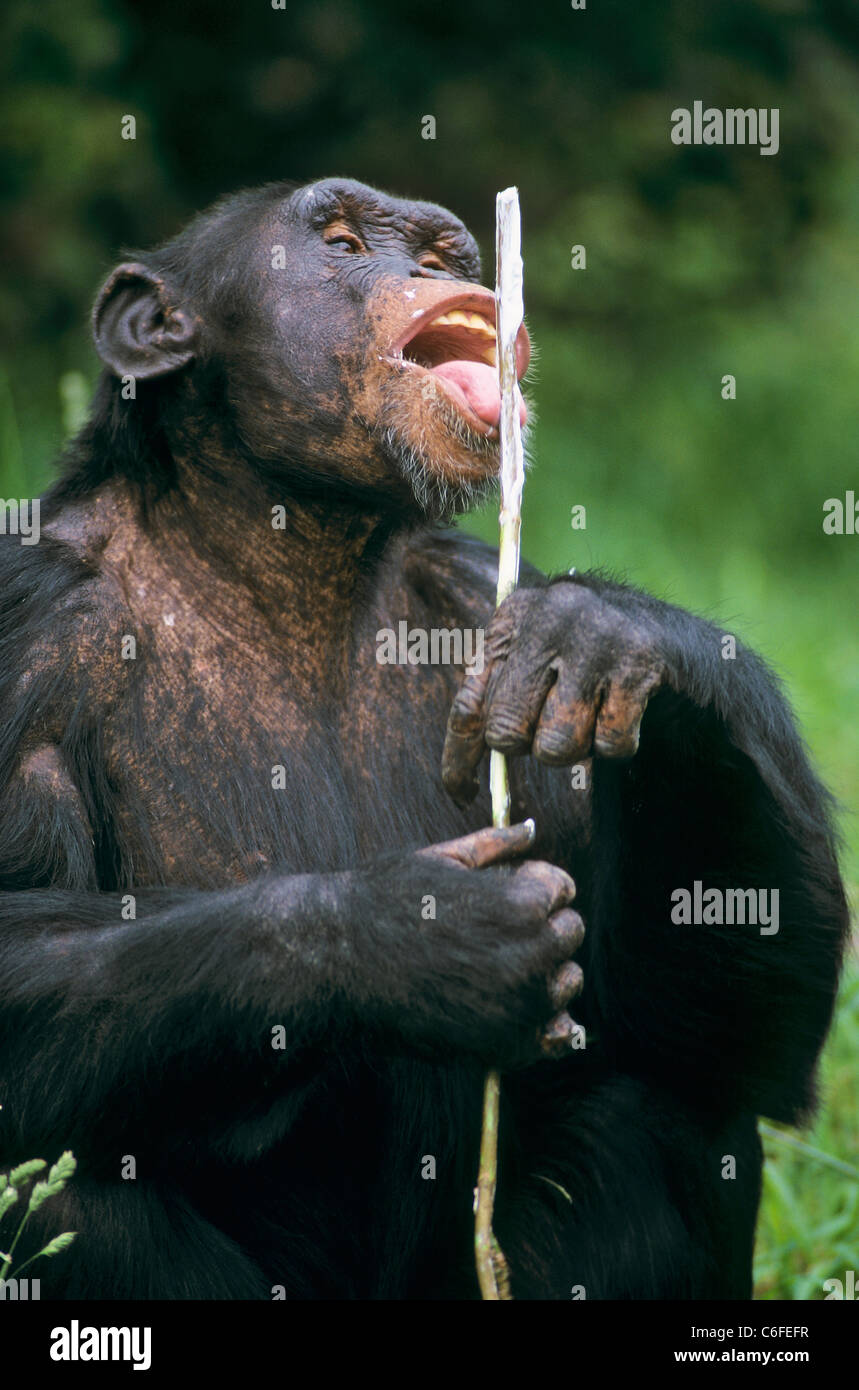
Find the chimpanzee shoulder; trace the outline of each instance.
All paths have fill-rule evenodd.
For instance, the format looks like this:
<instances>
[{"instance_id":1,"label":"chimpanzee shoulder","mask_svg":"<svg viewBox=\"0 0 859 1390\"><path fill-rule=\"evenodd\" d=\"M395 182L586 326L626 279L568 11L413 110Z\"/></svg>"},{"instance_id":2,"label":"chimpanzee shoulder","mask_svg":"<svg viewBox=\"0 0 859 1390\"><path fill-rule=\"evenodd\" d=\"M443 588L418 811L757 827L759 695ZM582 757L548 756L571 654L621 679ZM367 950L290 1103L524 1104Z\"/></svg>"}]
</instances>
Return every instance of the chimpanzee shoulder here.
<instances>
[{"instance_id":1,"label":"chimpanzee shoulder","mask_svg":"<svg viewBox=\"0 0 859 1390\"><path fill-rule=\"evenodd\" d=\"M438 526L421 529L410 536L404 550L403 565L408 582L429 607L444 612L453 609L476 622L485 621L495 605L498 568L498 548L456 528ZM546 578L539 569L523 560L520 571L520 583L536 588L546 583Z\"/></svg>"}]
</instances>

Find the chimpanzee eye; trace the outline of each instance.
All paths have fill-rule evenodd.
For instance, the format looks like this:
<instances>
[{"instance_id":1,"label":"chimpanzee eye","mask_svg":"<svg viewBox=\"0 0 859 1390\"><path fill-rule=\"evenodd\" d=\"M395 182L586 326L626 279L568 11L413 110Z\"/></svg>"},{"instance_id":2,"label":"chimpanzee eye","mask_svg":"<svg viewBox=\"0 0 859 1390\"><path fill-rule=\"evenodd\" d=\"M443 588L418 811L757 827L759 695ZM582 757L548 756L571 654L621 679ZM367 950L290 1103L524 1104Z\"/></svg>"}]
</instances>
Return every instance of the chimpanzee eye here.
<instances>
[{"instance_id":1,"label":"chimpanzee eye","mask_svg":"<svg viewBox=\"0 0 859 1390\"><path fill-rule=\"evenodd\" d=\"M328 227L324 235L325 243L330 246L340 246L352 254L366 254L366 248L360 238L350 230L340 226Z\"/></svg>"},{"instance_id":2,"label":"chimpanzee eye","mask_svg":"<svg viewBox=\"0 0 859 1390\"><path fill-rule=\"evenodd\" d=\"M447 267L441 257L435 253L427 253L419 258L420 267L432 270L446 271Z\"/></svg>"}]
</instances>

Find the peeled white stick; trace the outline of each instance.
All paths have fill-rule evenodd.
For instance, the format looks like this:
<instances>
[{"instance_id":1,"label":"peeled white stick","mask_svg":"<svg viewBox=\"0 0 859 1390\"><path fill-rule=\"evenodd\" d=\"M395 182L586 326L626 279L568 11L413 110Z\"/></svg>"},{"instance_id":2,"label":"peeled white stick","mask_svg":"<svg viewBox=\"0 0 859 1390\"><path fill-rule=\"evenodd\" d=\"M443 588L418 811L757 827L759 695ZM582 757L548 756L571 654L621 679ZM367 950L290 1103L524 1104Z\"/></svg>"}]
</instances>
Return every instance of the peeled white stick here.
<instances>
[{"instance_id":1,"label":"peeled white stick","mask_svg":"<svg viewBox=\"0 0 859 1390\"><path fill-rule=\"evenodd\" d=\"M520 210L517 189L513 186L496 195L496 327L501 409L499 426L501 495L499 559L496 607L516 588L519 572L522 492L524 483L524 459L519 416L515 342L524 316ZM500 1074L494 1069L487 1074L484 1091L479 1173L475 1197L475 1251L478 1279L483 1300L497 1301L511 1298L506 1260L493 1234L492 1219L497 1178L498 1117L500 1094ZM490 756L490 785L494 826L502 827L510 824L510 792L506 757L493 750Z\"/></svg>"}]
</instances>

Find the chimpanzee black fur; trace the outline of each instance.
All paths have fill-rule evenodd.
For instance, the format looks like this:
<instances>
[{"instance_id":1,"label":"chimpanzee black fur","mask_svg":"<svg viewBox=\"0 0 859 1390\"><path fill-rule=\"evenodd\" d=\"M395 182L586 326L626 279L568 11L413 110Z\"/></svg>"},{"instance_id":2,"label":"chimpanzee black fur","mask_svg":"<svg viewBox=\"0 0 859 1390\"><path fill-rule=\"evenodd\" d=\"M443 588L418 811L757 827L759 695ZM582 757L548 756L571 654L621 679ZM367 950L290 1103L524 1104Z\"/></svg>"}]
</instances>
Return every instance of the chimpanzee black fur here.
<instances>
[{"instance_id":1,"label":"chimpanzee black fur","mask_svg":"<svg viewBox=\"0 0 859 1390\"><path fill-rule=\"evenodd\" d=\"M440 524L492 484L499 464L493 378L494 308L468 231L442 208L392 199L345 179L296 188L278 184L222 202L160 251L136 255L110 276L94 310L95 342L106 365L92 416L42 507L39 545L0 544L0 1058L0 1166L73 1148L80 1170L68 1190L33 1217L21 1260L63 1228L81 1233L71 1250L37 1266L43 1297L160 1298L475 1298L471 1232L483 1072L489 1063L504 1069L497 1226L517 1298L696 1298L748 1298L761 1164L756 1115L797 1122L813 1107L815 1062L830 1020L847 917L826 803L773 677L749 650L725 660L718 628L594 572L547 581L534 571L493 618L496 553ZM672 893L702 888L779 890L779 926L674 924ZM484 662L465 676L452 664L379 663L379 633L486 628ZM434 847L490 825L486 747L513 754L514 819L535 818L536 845L521 827ZM520 375L529 357L524 330L517 345Z\"/></svg>"}]
</instances>

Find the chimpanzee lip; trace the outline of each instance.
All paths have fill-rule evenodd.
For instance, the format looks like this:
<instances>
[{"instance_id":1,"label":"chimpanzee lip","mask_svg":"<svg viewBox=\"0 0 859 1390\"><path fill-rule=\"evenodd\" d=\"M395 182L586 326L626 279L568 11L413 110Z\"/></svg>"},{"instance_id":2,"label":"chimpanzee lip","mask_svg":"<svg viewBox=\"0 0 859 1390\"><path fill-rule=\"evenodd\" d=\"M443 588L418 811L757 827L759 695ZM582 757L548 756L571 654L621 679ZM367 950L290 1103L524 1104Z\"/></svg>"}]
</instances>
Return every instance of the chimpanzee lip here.
<instances>
[{"instance_id":1,"label":"chimpanzee lip","mask_svg":"<svg viewBox=\"0 0 859 1390\"><path fill-rule=\"evenodd\" d=\"M457 311L478 315L488 327L488 332L475 327L474 333L483 339L481 352L479 343L467 344L468 350L464 355L461 329L467 325L450 326L453 337L450 356L441 358L432 365L437 366L446 361L466 360L485 361L485 351L495 346L496 304L494 296L488 291L469 290L463 293L454 293L448 298L437 302L416 316L395 340L385 358L388 364L400 370L416 371L432 377L437 389L441 389L466 419L468 426L474 433L495 441L498 437L498 427L489 424L474 412L460 389L453 383L437 376L432 369L403 355L406 349L438 320ZM516 339L516 358L517 376L520 380L527 370L530 358L530 343L523 325ZM441 325L440 332L443 336L445 325Z\"/></svg>"}]
</instances>

